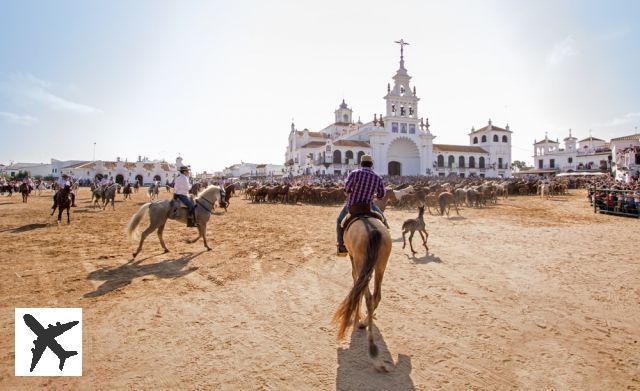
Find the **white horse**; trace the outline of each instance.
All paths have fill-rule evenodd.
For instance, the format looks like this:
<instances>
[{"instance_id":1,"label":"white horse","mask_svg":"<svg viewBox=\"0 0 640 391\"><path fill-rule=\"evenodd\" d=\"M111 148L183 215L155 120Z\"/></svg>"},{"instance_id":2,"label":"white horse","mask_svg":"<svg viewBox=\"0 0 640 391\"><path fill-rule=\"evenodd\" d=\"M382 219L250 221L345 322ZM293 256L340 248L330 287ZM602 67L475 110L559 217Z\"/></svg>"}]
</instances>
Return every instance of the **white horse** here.
<instances>
[{"instance_id":1,"label":"white horse","mask_svg":"<svg viewBox=\"0 0 640 391\"><path fill-rule=\"evenodd\" d=\"M162 247L165 253L169 251L163 240L162 234L166 223L168 219L180 221L186 223L188 210L178 201L163 200L145 203L132 217L126 228L127 235L131 238L144 215L147 210L150 220L149 226L141 233L140 241L137 249L133 254L134 258L138 255L142 248L143 243L147 236L156 230ZM198 194L195 200L195 220L198 231L198 237L187 242L194 243L202 236L206 250L211 250L207 243L206 236L206 225L212 213L213 207L216 201L223 207L225 194L223 189L217 186L209 186Z\"/></svg>"},{"instance_id":2,"label":"white horse","mask_svg":"<svg viewBox=\"0 0 640 391\"><path fill-rule=\"evenodd\" d=\"M413 194L415 191L414 187L411 185L410 185L405 188L400 190L393 190L394 193L396 198L399 200L404 196L409 194Z\"/></svg>"},{"instance_id":3,"label":"white horse","mask_svg":"<svg viewBox=\"0 0 640 391\"><path fill-rule=\"evenodd\" d=\"M544 183L540 185L540 194L541 198L545 198L545 194L548 200L550 197L550 187L548 184L544 184Z\"/></svg>"}]
</instances>

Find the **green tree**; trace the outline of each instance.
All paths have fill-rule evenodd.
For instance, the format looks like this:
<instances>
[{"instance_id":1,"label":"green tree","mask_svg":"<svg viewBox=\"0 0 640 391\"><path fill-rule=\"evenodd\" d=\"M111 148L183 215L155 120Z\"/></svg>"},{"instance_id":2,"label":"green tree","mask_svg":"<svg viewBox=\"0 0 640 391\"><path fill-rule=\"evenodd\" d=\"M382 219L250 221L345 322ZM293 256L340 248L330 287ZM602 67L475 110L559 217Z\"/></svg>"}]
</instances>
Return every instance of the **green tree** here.
<instances>
[{"instance_id":1,"label":"green tree","mask_svg":"<svg viewBox=\"0 0 640 391\"><path fill-rule=\"evenodd\" d=\"M522 170L527 169L532 167L528 166L526 162L517 160L514 160L511 165L513 167L518 169L519 171Z\"/></svg>"}]
</instances>

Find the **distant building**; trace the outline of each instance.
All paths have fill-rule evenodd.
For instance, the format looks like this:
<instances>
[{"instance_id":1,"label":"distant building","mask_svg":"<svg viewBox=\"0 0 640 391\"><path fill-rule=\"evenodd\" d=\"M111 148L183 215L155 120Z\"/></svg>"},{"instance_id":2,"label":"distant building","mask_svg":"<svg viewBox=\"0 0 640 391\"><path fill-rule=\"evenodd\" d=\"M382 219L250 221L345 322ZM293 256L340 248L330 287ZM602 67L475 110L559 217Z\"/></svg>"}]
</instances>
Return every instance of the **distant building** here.
<instances>
[{"instance_id":1,"label":"distant building","mask_svg":"<svg viewBox=\"0 0 640 391\"><path fill-rule=\"evenodd\" d=\"M637 180L640 175L640 133L611 139L610 142L611 150L614 163L614 170L616 179L625 181L630 178L634 178Z\"/></svg>"},{"instance_id":2,"label":"distant building","mask_svg":"<svg viewBox=\"0 0 640 391\"><path fill-rule=\"evenodd\" d=\"M184 164L181 157L178 157L175 164L171 164L163 160L150 160L142 157L138 157L138 161L134 162L122 161L119 157L114 161L103 161L101 160L80 162L59 168L59 175L67 174L78 180L91 180L104 177L112 178L116 182L122 184L125 182L135 183L136 179L141 184L149 184L158 181L163 184L172 182L178 173L178 168Z\"/></svg>"},{"instance_id":3,"label":"distant building","mask_svg":"<svg viewBox=\"0 0 640 391\"><path fill-rule=\"evenodd\" d=\"M34 177L38 176L45 177L51 175L51 164L43 163L14 163L4 168L4 169L7 176L12 177L16 176L20 172L27 172L29 176Z\"/></svg>"},{"instance_id":4,"label":"distant building","mask_svg":"<svg viewBox=\"0 0 640 391\"><path fill-rule=\"evenodd\" d=\"M285 171L285 165L269 164L259 164L240 162L242 163L235 164L225 168L222 172L222 176L226 178L246 178L269 177L280 177L284 175Z\"/></svg>"},{"instance_id":5,"label":"distant building","mask_svg":"<svg viewBox=\"0 0 640 391\"><path fill-rule=\"evenodd\" d=\"M365 123L359 120L354 121L352 109L343 100L334 112L334 121L319 131L297 130L292 122L285 157L286 175L347 174L358 166L363 155L370 154L373 158L375 171L381 174L400 175L478 176L483 177L511 177L511 131L507 125L503 128L496 126L489 120L487 126L475 131L474 127L469 134L469 145L456 145L434 144L435 135L431 132L429 121L419 117L418 98L415 87L410 86L411 77L405 68L403 55L401 50L400 65L393 78L393 83L388 84L385 99L385 114L373 114L373 120Z\"/></svg>"},{"instance_id":6,"label":"distant building","mask_svg":"<svg viewBox=\"0 0 640 391\"><path fill-rule=\"evenodd\" d=\"M564 140L564 148L562 148L558 140L550 140L546 134L545 138L539 141L534 141L534 164L535 170L542 171L546 170L552 172L593 172L600 171L607 172L611 170L612 153L610 144L603 140L595 137L590 136L579 141L571 133L569 129L569 134Z\"/></svg>"}]
</instances>

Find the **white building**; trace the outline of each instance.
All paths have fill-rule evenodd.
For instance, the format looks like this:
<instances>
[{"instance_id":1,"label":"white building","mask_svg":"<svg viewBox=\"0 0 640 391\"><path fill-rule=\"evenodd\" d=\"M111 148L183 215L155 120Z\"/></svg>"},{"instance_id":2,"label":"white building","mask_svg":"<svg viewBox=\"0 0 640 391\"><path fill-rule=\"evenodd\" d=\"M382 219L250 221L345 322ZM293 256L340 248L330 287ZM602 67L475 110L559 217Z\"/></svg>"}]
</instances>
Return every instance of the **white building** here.
<instances>
[{"instance_id":1,"label":"white building","mask_svg":"<svg viewBox=\"0 0 640 391\"><path fill-rule=\"evenodd\" d=\"M614 161L614 166L616 179L624 181L630 178L638 178L640 175L640 133L630 135L611 139L610 143L612 156Z\"/></svg>"},{"instance_id":2,"label":"white building","mask_svg":"<svg viewBox=\"0 0 640 391\"><path fill-rule=\"evenodd\" d=\"M611 170L611 152L610 144L601 139L590 136L584 139L579 141L572 134L570 129L569 134L564 140L564 149L558 141L550 140L546 134L545 138L536 142L534 139L534 164L536 169L541 170L554 170L558 172L607 171Z\"/></svg>"},{"instance_id":3,"label":"white building","mask_svg":"<svg viewBox=\"0 0 640 391\"><path fill-rule=\"evenodd\" d=\"M10 177L13 177L17 175L21 172L27 172L30 177L45 177L51 175L51 164L45 163L14 163L4 167L5 174Z\"/></svg>"},{"instance_id":4,"label":"white building","mask_svg":"<svg viewBox=\"0 0 640 391\"><path fill-rule=\"evenodd\" d=\"M178 157L175 165L162 160L151 160L139 157L138 161L134 162L123 161L119 158L114 161L85 161L62 167L59 170L58 175L67 174L78 180L93 180L97 177L104 177L113 178L114 181L121 184L125 182L135 183L136 179L141 184L148 184L152 183L156 180L163 184L172 182L178 173L177 169L183 165L182 158Z\"/></svg>"},{"instance_id":5,"label":"white building","mask_svg":"<svg viewBox=\"0 0 640 391\"><path fill-rule=\"evenodd\" d=\"M267 164L258 164L241 162L241 163L232 165L226 168L222 171L222 175L226 178L234 178L277 177L283 176L285 172L285 165Z\"/></svg>"},{"instance_id":6,"label":"white building","mask_svg":"<svg viewBox=\"0 0 640 391\"><path fill-rule=\"evenodd\" d=\"M401 49L400 66L393 78L393 86L387 84L387 93L384 97L385 103L385 114L373 114L373 121L363 123L359 120L354 123L352 110L343 100L334 113L334 122L319 131L297 130L292 122L285 157L286 171L291 175L330 174L345 174L356 168L363 154L371 154L374 160L374 168L377 173L391 175L445 175L453 174L463 176L511 176L511 132L508 125L504 128L494 127L489 119L488 125L477 131L473 129L469 135L470 146L434 144L435 135L431 132L429 121L419 116L419 99L415 89L410 83L411 78L404 66L403 53Z\"/></svg>"}]
</instances>

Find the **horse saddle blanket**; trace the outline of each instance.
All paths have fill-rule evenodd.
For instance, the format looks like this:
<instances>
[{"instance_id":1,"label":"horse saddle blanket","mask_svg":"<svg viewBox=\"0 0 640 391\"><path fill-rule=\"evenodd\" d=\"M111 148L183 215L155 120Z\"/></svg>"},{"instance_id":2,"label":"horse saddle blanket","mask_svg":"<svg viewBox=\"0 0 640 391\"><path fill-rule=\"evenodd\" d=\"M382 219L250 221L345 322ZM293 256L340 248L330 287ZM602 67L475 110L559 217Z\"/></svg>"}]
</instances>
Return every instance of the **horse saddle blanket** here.
<instances>
[{"instance_id":1,"label":"horse saddle blanket","mask_svg":"<svg viewBox=\"0 0 640 391\"><path fill-rule=\"evenodd\" d=\"M184 204L176 197L174 197L170 202L170 217L176 218L178 216L180 208L181 209L187 209L188 207ZM190 198L193 203L193 197L190 197Z\"/></svg>"},{"instance_id":2,"label":"horse saddle blanket","mask_svg":"<svg viewBox=\"0 0 640 391\"><path fill-rule=\"evenodd\" d=\"M375 218L384 223L384 217L379 213L375 211L371 210L370 204L355 204L350 206L347 214L340 224L343 230L347 230L352 223L360 219L370 217Z\"/></svg>"}]
</instances>

